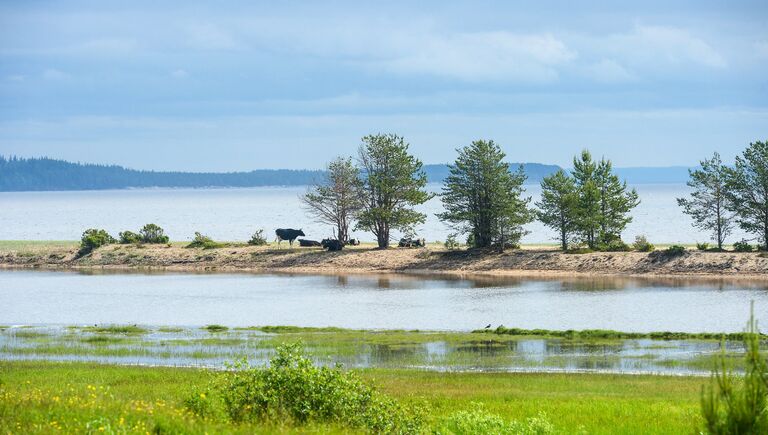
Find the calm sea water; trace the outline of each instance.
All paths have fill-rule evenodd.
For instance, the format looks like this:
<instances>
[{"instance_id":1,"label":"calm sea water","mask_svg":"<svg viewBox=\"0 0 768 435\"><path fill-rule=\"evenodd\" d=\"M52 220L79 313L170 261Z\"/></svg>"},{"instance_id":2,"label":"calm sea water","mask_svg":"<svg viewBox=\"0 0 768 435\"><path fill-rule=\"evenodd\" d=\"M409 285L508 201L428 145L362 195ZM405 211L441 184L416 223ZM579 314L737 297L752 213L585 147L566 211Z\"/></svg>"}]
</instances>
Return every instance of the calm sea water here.
<instances>
[{"instance_id":1,"label":"calm sea water","mask_svg":"<svg viewBox=\"0 0 768 435\"><path fill-rule=\"evenodd\" d=\"M306 191L306 187L264 187L237 189L153 189L97 191L39 192L0 192L0 240L78 240L84 229L93 227L106 229L115 234L126 229L137 230L146 223L153 222L162 226L173 240L190 240L197 230L217 240L247 240L256 229L264 229L270 239L274 238L274 229L283 227L302 228L309 238L320 239L332 235L331 227L315 223L303 209L298 198ZM709 240L709 235L692 228L690 219L682 213L675 199L686 194L688 188L684 185L637 185L642 203L632 214L634 220L623 235L624 239L631 242L637 234L644 234L654 243L690 243ZM444 240L451 230L434 216L443 209L439 199L435 198L420 209L428 215L427 222L418 229L418 234L430 241ZM557 234L538 223L532 223L526 227L531 233L523 239L523 243L552 243ZM528 194L537 200L540 194L539 185L527 186ZM374 241L372 235L356 231L353 236L368 241ZM428 189L438 193L441 185L431 184ZM738 240L743 235L736 232L731 239Z\"/></svg>"},{"instance_id":2,"label":"calm sea water","mask_svg":"<svg viewBox=\"0 0 768 435\"><path fill-rule=\"evenodd\" d=\"M269 325L324 326L362 328L449 330L467 330L502 324L512 327L558 329L612 329L626 331L734 332L742 330L749 314L750 300L755 302L755 313L762 325L768 323L768 284L726 284L698 281L601 278L558 280L503 279L463 280L395 275L330 276L241 274L90 274L70 272L0 271L0 324L86 324L105 323L159 325L202 325L216 323L232 326Z\"/></svg>"}]
</instances>

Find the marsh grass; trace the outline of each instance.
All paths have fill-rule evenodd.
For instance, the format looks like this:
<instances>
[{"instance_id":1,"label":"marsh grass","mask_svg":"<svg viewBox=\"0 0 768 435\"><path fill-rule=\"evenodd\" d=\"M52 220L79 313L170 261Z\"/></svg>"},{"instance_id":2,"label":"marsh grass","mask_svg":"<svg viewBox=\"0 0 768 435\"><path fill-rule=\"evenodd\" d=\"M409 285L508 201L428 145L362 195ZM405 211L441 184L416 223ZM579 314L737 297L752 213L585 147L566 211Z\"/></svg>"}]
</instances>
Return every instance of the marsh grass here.
<instances>
[{"instance_id":1,"label":"marsh grass","mask_svg":"<svg viewBox=\"0 0 768 435\"><path fill-rule=\"evenodd\" d=\"M508 328L502 325L494 329L473 330L473 333L516 336L523 337L552 337L570 339L584 339L588 340L597 339L637 339L646 338L656 340L717 340L740 341L744 339L745 333L696 333L674 332L667 331L640 333L598 329L586 330L558 330L536 329ZM768 335L760 334L761 339L768 339Z\"/></svg>"},{"instance_id":2,"label":"marsh grass","mask_svg":"<svg viewBox=\"0 0 768 435\"><path fill-rule=\"evenodd\" d=\"M211 333L227 332L230 329L226 326L215 324L209 324L211 325L207 325L202 328L203 329Z\"/></svg>"},{"instance_id":3,"label":"marsh grass","mask_svg":"<svg viewBox=\"0 0 768 435\"><path fill-rule=\"evenodd\" d=\"M110 325L98 326L90 326L79 328L81 330L87 332L97 333L104 334L115 334L138 335L146 334L148 331L147 329L140 327L136 325Z\"/></svg>"},{"instance_id":4,"label":"marsh grass","mask_svg":"<svg viewBox=\"0 0 768 435\"><path fill-rule=\"evenodd\" d=\"M515 421L523 423L544 413L557 432L567 434L586 432L592 434L668 434L691 433L701 420L698 414L700 391L707 379L686 377L597 375L438 373L415 370L355 370L363 380L395 399L420 402L429 409L424 422L429 432L456 418L457 413L472 411L479 403L485 412L499 417L508 423ZM291 425L269 424L250 421L236 424L197 417L183 406L191 391L205 392L210 376L206 370L114 366L79 363L19 362L0 362L0 433L79 433L100 432L127 433L306 433L349 433L348 429L330 424L316 424L297 428Z\"/></svg>"}]
</instances>

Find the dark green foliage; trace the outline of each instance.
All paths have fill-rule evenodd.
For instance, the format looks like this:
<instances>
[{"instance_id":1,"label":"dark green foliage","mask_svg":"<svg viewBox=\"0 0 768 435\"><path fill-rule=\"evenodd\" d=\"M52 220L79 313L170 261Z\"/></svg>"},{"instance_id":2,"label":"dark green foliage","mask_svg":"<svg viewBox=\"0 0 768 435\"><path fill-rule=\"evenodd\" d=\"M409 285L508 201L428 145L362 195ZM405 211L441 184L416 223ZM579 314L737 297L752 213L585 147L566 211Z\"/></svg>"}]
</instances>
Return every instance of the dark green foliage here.
<instances>
[{"instance_id":1,"label":"dark green foliage","mask_svg":"<svg viewBox=\"0 0 768 435\"><path fill-rule=\"evenodd\" d=\"M380 134L363 137L363 143L359 149L359 158L363 204L358 216L356 228L372 232L376 237L379 248L389 247L391 230L410 231L415 225L425 222L426 215L412 208L428 201L432 196L424 190L427 180L420 161L408 153L409 146L402 137L392 134Z\"/></svg>"},{"instance_id":2,"label":"dark green foliage","mask_svg":"<svg viewBox=\"0 0 768 435\"><path fill-rule=\"evenodd\" d=\"M444 243L445 248L449 250L453 250L458 248L459 244L456 238L458 236L454 233L450 233L447 237L445 242Z\"/></svg>"},{"instance_id":3,"label":"dark green foliage","mask_svg":"<svg viewBox=\"0 0 768 435\"><path fill-rule=\"evenodd\" d=\"M217 248L226 247L227 245L226 243L222 243L216 242L213 239L198 232L195 232L195 236L192 242L187 245L186 248L194 248L213 249Z\"/></svg>"},{"instance_id":4,"label":"dark green foliage","mask_svg":"<svg viewBox=\"0 0 768 435\"><path fill-rule=\"evenodd\" d=\"M709 244L707 243L696 243L696 245L697 249L701 251L705 251L709 250Z\"/></svg>"},{"instance_id":5,"label":"dark green foliage","mask_svg":"<svg viewBox=\"0 0 768 435\"><path fill-rule=\"evenodd\" d=\"M254 233L248 241L248 245L255 246L262 246L267 245L267 241L265 236L264 235L264 231L263 229L259 229Z\"/></svg>"},{"instance_id":6,"label":"dark green foliage","mask_svg":"<svg viewBox=\"0 0 768 435\"><path fill-rule=\"evenodd\" d=\"M741 340L745 337L745 333L698 333L676 332L665 331L644 333L638 332L627 332L597 329L593 330L557 330L535 329L507 328L502 325L494 329L485 329L472 331L475 333L488 333L517 336L536 336L551 337L569 339L633 339L648 338L656 340L685 340L690 339L713 340ZM762 338L768 338L764 335L761 335Z\"/></svg>"},{"instance_id":7,"label":"dark green foliage","mask_svg":"<svg viewBox=\"0 0 768 435\"><path fill-rule=\"evenodd\" d=\"M607 252L627 252L632 250L632 248L621 240L617 238L606 242L602 242L597 245L597 250Z\"/></svg>"},{"instance_id":8,"label":"dark green foliage","mask_svg":"<svg viewBox=\"0 0 768 435\"><path fill-rule=\"evenodd\" d=\"M655 250L655 246L647 240L646 236L642 235L637 235L633 244L633 249L640 252L651 252Z\"/></svg>"},{"instance_id":9,"label":"dark green foliage","mask_svg":"<svg viewBox=\"0 0 768 435\"><path fill-rule=\"evenodd\" d=\"M577 225L583 241L592 249L596 248L600 242L606 244L619 238L626 225L632 221L629 212L640 203L635 189L628 190L626 182L622 182L613 172L612 163L604 158L597 162L593 161L590 151L584 150L578 158L574 158L574 164L573 175L579 196L577 211Z\"/></svg>"},{"instance_id":10,"label":"dark green foliage","mask_svg":"<svg viewBox=\"0 0 768 435\"><path fill-rule=\"evenodd\" d=\"M352 372L345 371L338 367L317 367L305 356L299 344L286 344L276 348L276 353L267 367L249 367L244 361L234 365L233 369L215 374L215 379L207 394L196 392L186 402L188 408L199 415L215 415L214 409L218 405L226 419L235 422L261 422L300 425L315 423L328 423L375 433L410 434L421 433L424 426L421 409L401 404L368 385Z\"/></svg>"},{"instance_id":11,"label":"dark green foliage","mask_svg":"<svg viewBox=\"0 0 768 435\"><path fill-rule=\"evenodd\" d=\"M499 246L502 250L506 247L517 245L520 239L525 233L522 226L531 221L533 216L527 205L530 199L522 197L525 175L520 167L516 172L510 171L509 164L504 162L505 155L499 146L492 141L478 140L467 146L457 150L459 154L454 164L450 166L450 175L446 178L441 197L445 211L437 216L461 232L471 234L472 247L482 247Z\"/></svg>"},{"instance_id":12,"label":"dark green foliage","mask_svg":"<svg viewBox=\"0 0 768 435\"><path fill-rule=\"evenodd\" d=\"M752 252L753 250L753 246L746 240L742 240L734 243L733 246L734 251L739 252Z\"/></svg>"},{"instance_id":13,"label":"dark green foliage","mask_svg":"<svg viewBox=\"0 0 768 435\"><path fill-rule=\"evenodd\" d=\"M229 328L225 326L216 324L210 324L212 325L207 325L201 329L203 329L213 333L218 332L224 332L228 330Z\"/></svg>"},{"instance_id":14,"label":"dark green foliage","mask_svg":"<svg viewBox=\"0 0 768 435\"><path fill-rule=\"evenodd\" d=\"M595 252L593 249L585 247L578 247L574 248L571 248L564 252L570 254L587 254Z\"/></svg>"},{"instance_id":15,"label":"dark green foliage","mask_svg":"<svg viewBox=\"0 0 768 435\"><path fill-rule=\"evenodd\" d=\"M140 231L141 240L143 243L154 244L161 244L169 242L169 237L164 234L164 230L156 224L151 223L144 226Z\"/></svg>"},{"instance_id":16,"label":"dark green foliage","mask_svg":"<svg viewBox=\"0 0 768 435\"><path fill-rule=\"evenodd\" d=\"M710 386L702 393L702 413L706 432L712 434L768 434L768 362L760 353L761 338L753 312L754 306L753 302L752 311L743 340L746 351L745 356L746 368L743 376L738 376L733 373L723 350L718 366L714 370Z\"/></svg>"},{"instance_id":17,"label":"dark green foliage","mask_svg":"<svg viewBox=\"0 0 768 435\"><path fill-rule=\"evenodd\" d=\"M83 256L89 254L95 249L108 244L112 244L118 242L108 233L102 229L88 229L83 234L81 239L80 248L78 252L78 256Z\"/></svg>"},{"instance_id":18,"label":"dark green foliage","mask_svg":"<svg viewBox=\"0 0 768 435\"><path fill-rule=\"evenodd\" d=\"M334 238L345 243L349 240L350 223L362 207L359 171L354 165L351 158L338 157L327 165L324 179L321 183L313 185L301 198L306 210L319 222L333 226L335 230Z\"/></svg>"},{"instance_id":19,"label":"dark green foliage","mask_svg":"<svg viewBox=\"0 0 768 435\"><path fill-rule=\"evenodd\" d=\"M568 250L568 245L578 228L578 213L579 197L574 179L566 174L562 169L541 181L541 201L536 203L538 219L547 226L556 230L558 233L562 251Z\"/></svg>"},{"instance_id":20,"label":"dark green foliage","mask_svg":"<svg viewBox=\"0 0 768 435\"><path fill-rule=\"evenodd\" d=\"M768 141L762 142L758 141L751 144L741 155L736 157L734 167L728 170L727 192L729 208L736 213L738 223L741 228L750 233L755 234L763 246L768 250Z\"/></svg>"},{"instance_id":21,"label":"dark green foliage","mask_svg":"<svg viewBox=\"0 0 768 435\"><path fill-rule=\"evenodd\" d=\"M137 244L142 242L141 235L138 234L128 230L119 233L119 244Z\"/></svg>"},{"instance_id":22,"label":"dark green foliage","mask_svg":"<svg viewBox=\"0 0 768 435\"><path fill-rule=\"evenodd\" d=\"M694 221L694 226L701 229L712 233L717 244L718 249L722 249L725 239L731 233L733 215L727 208L727 190L728 169L723 165L719 154L715 152L712 158L701 161L701 169L693 171L689 170L689 180L686 184L693 189L690 199L686 198L678 198L677 201L686 214L690 215Z\"/></svg>"},{"instance_id":23,"label":"dark green foliage","mask_svg":"<svg viewBox=\"0 0 768 435\"><path fill-rule=\"evenodd\" d=\"M671 256L680 256L685 254L687 249L683 246L679 245L671 245L664 251L666 255Z\"/></svg>"}]
</instances>

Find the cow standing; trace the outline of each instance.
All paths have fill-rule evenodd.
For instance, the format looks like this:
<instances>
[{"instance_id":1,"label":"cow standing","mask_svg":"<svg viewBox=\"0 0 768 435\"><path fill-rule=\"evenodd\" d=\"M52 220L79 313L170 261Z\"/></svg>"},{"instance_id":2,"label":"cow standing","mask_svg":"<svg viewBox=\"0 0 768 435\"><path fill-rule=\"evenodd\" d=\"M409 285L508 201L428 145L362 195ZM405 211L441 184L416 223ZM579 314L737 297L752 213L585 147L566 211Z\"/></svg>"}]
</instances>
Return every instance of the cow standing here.
<instances>
[{"instance_id":1,"label":"cow standing","mask_svg":"<svg viewBox=\"0 0 768 435\"><path fill-rule=\"evenodd\" d=\"M292 248L292 244L295 239L300 236L305 236L304 232L300 228L299 230L291 229L276 229L275 233L277 237L278 246L279 248L281 240L288 240L291 248Z\"/></svg>"}]
</instances>

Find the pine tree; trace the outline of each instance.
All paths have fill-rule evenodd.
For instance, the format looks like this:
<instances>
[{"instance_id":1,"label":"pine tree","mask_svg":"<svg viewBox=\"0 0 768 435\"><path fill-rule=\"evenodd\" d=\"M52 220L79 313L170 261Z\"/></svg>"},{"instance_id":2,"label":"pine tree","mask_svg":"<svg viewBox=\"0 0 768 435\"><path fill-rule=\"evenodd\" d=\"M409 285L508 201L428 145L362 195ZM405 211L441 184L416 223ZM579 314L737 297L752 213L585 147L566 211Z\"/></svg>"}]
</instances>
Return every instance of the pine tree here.
<instances>
[{"instance_id":1,"label":"pine tree","mask_svg":"<svg viewBox=\"0 0 768 435\"><path fill-rule=\"evenodd\" d=\"M363 201L356 228L371 231L376 237L379 248L388 248L390 240L390 232L394 229L406 232L412 231L414 226L425 221L426 215L416 211L412 207L420 205L432 198L424 189L428 181L420 161L408 153L408 145L402 137L392 134L379 134L363 137L363 143L359 149L359 159Z\"/></svg>"},{"instance_id":2,"label":"pine tree","mask_svg":"<svg viewBox=\"0 0 768 435\"><path fill-rule=\"evenodd\" d=\"M531 198L523 198L525 175L521 167L512 173L508 163L504 162L505 155L499 146L492 141L477 140L465 147L457 150L459 154L454 164L449 166L450 174L446 179L441 198L446 212L436 215L462 233L468 233L473 247L489 247L496 244L502 251L505 247L516 245L524 234L523 225L532 220L532 214L527 205Z\"/></svg>"},{"instance_id":3,"label":"pine tree","mask_svg":"<svg viewBox=\"0 0 768 435\"><path fill-rule=\"evenodd\" d=\"M728 205L730 209L736 213L739 226L747 232L756 234L762 245L763 249L768 250L768 141L763 142L757 141L749 145L742 155L736 157L733 169L729 169L726 194L729 200Z\"/></svg>"},{"instance_id":4,"label":"pine tree","mask_svg":"<svg viewBox=\"0 0 768 435\"><path fill-rule=\"evenodd\" d=\"M722 250L726 237L731 233L733 215L727 208L727 189L726 185L728 172L726 167L722 163L719 153L714 153L713 158L700 161L701 169L693 171L689 170L689 180L686 184L693 189L690 198L678 198L677 203L682 207L684 212L692 217L694 226L703 230L712 232L717 243L718 249Z\"/></svg>"},{"instance_id":5,"label":"pine tree","mask_svg":"<svg viewBox=\"0 0 768 435\"><path fill-rule=\"evenodd\" d=\"M535 204L538 208L537 215L538 219L547 226L558 231L561 248L567 250L568 244L577 228L577 208L579 200L574 179L562 169L552 175L544 178L541 183L542 192L540 201Z\"/></svg>"}]
</instances>

